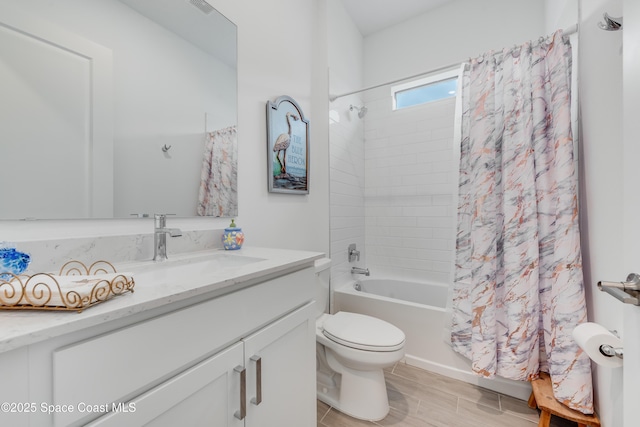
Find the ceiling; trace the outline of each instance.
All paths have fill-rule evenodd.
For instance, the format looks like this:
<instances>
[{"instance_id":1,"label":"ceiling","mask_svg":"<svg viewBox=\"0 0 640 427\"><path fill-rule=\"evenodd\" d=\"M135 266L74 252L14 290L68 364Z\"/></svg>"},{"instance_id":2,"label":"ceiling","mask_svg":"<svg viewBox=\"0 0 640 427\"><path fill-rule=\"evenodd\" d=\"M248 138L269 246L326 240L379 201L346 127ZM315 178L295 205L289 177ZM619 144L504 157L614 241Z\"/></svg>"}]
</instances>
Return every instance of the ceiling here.
<instances>
[{"instance_id":1,"label":"ceiling","mask_svg":"<svg viewBox=\"0 0 640 427\"><path fill-rule=\"evenodd\" d=\"M366 36L382 29L404 21L412 17L426 12L452 0L341 0L344 6L363 36Z\"/></svg>"}]
</instances>

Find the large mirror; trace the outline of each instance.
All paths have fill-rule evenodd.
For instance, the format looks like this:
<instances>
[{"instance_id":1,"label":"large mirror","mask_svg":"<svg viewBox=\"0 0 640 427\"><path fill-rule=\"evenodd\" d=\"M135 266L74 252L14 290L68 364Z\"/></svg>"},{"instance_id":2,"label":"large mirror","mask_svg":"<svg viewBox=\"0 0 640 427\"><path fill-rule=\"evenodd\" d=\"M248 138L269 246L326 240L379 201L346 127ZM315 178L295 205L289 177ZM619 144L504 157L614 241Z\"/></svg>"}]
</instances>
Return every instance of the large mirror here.
<instances>
[{"instance_id":1,"label":"large mirror","mask_svg":"<svg viewBox=\"0 0 640 427\"><path fill-rule=\"evenodd\" d=\"M236 26L203 0L4 0L0 6L0 123L0 219L118 218L166 213L186 217L202 215L233 216L237 214L236 153L237 109Z\"/></svg>"}]
</instances>

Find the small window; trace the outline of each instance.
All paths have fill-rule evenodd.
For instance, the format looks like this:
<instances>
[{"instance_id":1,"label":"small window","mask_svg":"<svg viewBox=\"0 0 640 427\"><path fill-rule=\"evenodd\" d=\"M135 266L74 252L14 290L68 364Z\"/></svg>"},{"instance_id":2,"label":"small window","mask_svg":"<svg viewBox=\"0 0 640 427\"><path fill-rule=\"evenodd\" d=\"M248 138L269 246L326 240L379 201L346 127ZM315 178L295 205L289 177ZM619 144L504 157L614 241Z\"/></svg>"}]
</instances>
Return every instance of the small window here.
<instances>
[{"instance_id":1,"label":"small window","mask_svg":"<svg viewBox=\"0 0 640 427\"><path fill-rule=\"evenodd\" d=\"M391 91L393 102L393 109L396 110L449 98L456 96L458 77L458 69L392 87Z\"/></svg>"}]
</instances>

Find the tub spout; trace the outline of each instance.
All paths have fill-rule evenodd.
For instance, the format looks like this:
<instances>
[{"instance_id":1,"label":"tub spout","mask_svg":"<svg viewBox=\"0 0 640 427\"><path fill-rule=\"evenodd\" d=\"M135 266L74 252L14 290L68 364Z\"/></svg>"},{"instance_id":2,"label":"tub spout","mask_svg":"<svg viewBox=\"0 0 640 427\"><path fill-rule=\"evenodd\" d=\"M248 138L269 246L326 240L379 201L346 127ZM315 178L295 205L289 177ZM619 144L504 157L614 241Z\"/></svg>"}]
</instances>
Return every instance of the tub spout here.
<instances>
[{"instance_id":1,"label":"tub spout","mask_svg":"<svg viewBox=\"0 0 640 427\"><path fill-rule=\"evenodd\" d=\"M366 276L368 276L370 275L369 268L365 269L357 267L352 267L351 269L351 273L354 274L362 274Z\"/></svg>"}]
</instances>

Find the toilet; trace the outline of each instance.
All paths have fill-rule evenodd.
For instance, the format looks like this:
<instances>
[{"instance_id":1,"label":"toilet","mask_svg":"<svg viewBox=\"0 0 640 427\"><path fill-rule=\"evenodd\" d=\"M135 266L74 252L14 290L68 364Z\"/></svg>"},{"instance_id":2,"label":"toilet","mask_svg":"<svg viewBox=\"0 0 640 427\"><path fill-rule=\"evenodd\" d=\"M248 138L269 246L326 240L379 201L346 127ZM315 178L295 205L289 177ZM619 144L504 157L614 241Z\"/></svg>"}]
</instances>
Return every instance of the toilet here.
<instances>
[{"instance_id":1,"label":"toilet","mask_svg":"<svg viewBox=\"0 0 640 427\"><path fill-rule=\"evenodd\" d=\"M330 270L330 260L326 258L315 261L316 277L316 302L317 306L316 327L317 378L317 399L354 418L375 421L383 419L389 413L389 405L383 369L393 365L404 357L405 334L400 329L389 323L371 316L347 312L329 313L330 290L329 286Z\"/></svg>"}]
</instances>

